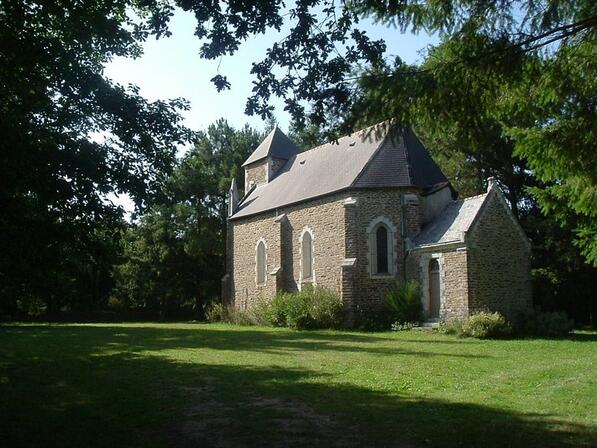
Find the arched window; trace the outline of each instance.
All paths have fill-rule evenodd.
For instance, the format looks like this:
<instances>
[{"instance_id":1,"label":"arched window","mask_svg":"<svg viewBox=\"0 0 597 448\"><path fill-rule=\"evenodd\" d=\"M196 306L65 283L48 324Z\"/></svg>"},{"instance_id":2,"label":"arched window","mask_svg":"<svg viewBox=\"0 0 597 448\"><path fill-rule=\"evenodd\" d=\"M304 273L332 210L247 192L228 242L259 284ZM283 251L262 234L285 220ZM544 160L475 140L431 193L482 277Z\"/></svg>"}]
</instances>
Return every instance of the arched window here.
<instances>
[{"instance_id":1,"label":"arched window","mask_svg":"<svg viewBox=\"0 0 597 448\"><path fill-rule=\"evenodd\" d=\"M393 255L394 239L396 228L392 224L390 220L384 217L379 217L370 222L368 227L369 251L369 256L370 272L371 276L389 276L394 275L394 260Z\"/></svg>"},{"instance_id":2,"label":"arched window","mask_svg":"<svg viewBox=\"0 0 597 448\"><path fill-rule=\"evenodd\" d=\"M256 278L257 284L265 284L266 280L266 248L265 241L261 240L257 243L256 254Z\"/></svg>"},{"instance_id":3,"label":"arched window","mask_svg":"<svg viewBox=\"0 0 597 448\"><path fill-rule=\"evenodd\" d=\"M376 273L381 274L385 274L389 273L388 246L388 231L385 225L381 224L377 227L376 234Z\"/></svg>"},{"instance_id":4,"label":"arched window","mask_svg":"<svg viewBox=\"0 0 597 448\"><path fill-rule=\"evenodd\" d=\"M301 260L301 264L302 268L301 275L303 281L313 281L313 239L312 235L310 231L307 230L302 234L301 249L302 256Z\"/></svg>"}]
</instances>

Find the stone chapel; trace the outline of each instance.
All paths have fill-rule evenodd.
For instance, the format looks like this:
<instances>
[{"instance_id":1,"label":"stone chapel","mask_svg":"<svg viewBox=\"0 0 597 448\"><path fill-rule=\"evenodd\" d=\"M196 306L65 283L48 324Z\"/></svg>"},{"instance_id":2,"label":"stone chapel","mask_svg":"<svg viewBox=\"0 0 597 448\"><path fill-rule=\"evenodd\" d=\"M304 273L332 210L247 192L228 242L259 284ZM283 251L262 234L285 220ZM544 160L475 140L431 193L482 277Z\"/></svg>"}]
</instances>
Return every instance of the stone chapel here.
<instances>
[{"instance_id":1,"label":"stone chapel","mask_svg":"<svg viewBox=\"0 0 597 448\"><path fill-rule=\"evenodd\" d=\"M506 201L495 178L488 179L486 193L458 200L456 191L414 133L408 129L393 130L370 128L341 138L337 141L303 152L276 126L245 162L244 196L240 198L234 180L228 195L227 272L222 281L224 301L245 310L261 298L270 298L280 291L297 291L309 284L337 291L342 298L350 325L356 314L382 308L387 291L399 280L414 279L421 285L423 307L428 320L432 322L467 316L479 310L499 311L512 320L531 306L530 243Z\"/></svg>"}]
</instances>

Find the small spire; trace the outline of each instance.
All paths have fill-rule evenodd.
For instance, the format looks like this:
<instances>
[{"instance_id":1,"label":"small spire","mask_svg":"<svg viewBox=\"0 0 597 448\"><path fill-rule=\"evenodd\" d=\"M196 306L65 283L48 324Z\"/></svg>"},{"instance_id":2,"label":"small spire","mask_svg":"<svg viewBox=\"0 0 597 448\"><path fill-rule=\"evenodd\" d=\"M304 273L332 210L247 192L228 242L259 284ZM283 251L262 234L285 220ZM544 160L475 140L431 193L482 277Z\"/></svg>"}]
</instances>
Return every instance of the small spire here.
<instances>
[{"instance_id":1,"label":"small spire","mask_svg":"<svg viewBox=\"0 0 597 448\"><path fill-rule=\"evenodd\" d=\"M243 164L243 167L265 159L269 157L287 160L299 152L299 150L296 146L282 131L276 123L271 131Z\"/></svg>"},{"instance_id":2,"label":"small spire","mask_svg":"<svg viewBox=\"0 0 597 448\"><path fill-rule=\"evenodd\" d=\"M228 194L228 216L232 216L235 212L238 206L239 198L238 191L235 178L232 178L231 185Z\"/></svg>"},{"instance_id":3,"label":"small spire","mask_svg":"<svg viewBox=\"0 0 597 448\"><path fill-rule=\"evenodd\" d=\"M487 192L489 192L497 183L497 182L496 178L492 176L492 177L487 178Z\"/></svg>"}]
</instances>

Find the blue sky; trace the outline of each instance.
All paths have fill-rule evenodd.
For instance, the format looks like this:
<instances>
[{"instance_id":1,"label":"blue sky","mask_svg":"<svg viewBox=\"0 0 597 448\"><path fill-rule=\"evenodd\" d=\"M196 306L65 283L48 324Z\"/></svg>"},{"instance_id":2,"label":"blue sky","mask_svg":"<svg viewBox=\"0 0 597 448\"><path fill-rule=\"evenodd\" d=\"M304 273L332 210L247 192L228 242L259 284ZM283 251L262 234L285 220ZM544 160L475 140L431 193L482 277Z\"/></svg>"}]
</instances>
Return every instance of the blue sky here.
<instances>
[{"instance_id":1,"label":"blue sky","mask_svg":"<svg viewBox=\"0 0 597 448\"><path fill-rule=\"evenodd\" d=\"M183 97L190 102L191 109L184 113L185 124L193 130L205 129L219 118L225 118L233 127L241 128L246 122L258 129L264 129L266 124L257 116L248 116L244 114L246 99L250 96L253 78L250 74L251 63L262 59L267 49L284 35L274 31L246 40L235 55L212 61L201 59L198 52L202 42L194 35L196 23L193 14L178 10L173 17L170 24L172 36L158 40L150 39L145 43L142 57L135 59L117 58L106 66L104 75L123 85L131 83L139 86L141 95L150 100ZM385 40L387 47L387 57L399 56L409 64L421 60L420 52L430 45L438 42L438 37L421 34L401 34L398 30L374 24L370 19L361 22L362 29L366 29L370 37ZM218 73L218 65L220 74L226 75L232 86L230 90L217 92L210 79ZM282 109L280 100L272 102L276 106L275 117L283 131L288 131L289 117ZM134 206L127 195L112 195L107 197L124 208L129 218ZM186 148L180 148L179 155L184 154Z\"/></svg>"},{"instance_id":2,"label":"blue sky","mask_svg":"<svg viewBox=\"0 0 597 448\"><path fill-rule=\"evenodd\" d=\"M145 43L143 56L135 60L119 57L106 66L105 74L111 79L122 84L134 83L140 87L142 95L151 100L183 97L190 101L191 110L185 114L185 124L195 130L204 129L219 118L224 117L236 128L248 123L257 128L261 128L265 125L259 117L249 117L244 114L246 98L250 95L252 86L252 77L249 73L252 62L261 60L269 46L280 39L282 35L274 31L252 38L243 44L238 52L233 56L224 57L221 61L207 61L199 57L200 40L193 34L196 22L192 14L178 10L171 21L172 37L156 40L152 38ZM398 30L374 24L369 20L361 23L371 37L384 39L387 44L387 56L398 55L407 62L414 62L421 59L418 52L429 45L437 42L437 38L422 34L401 34ZM209 80L218 72L218 64L220 73L227 76L232 85L231 90L218 92ZM275 101L275 116L282 129L287 131L289 118L280 106L281 101Z\"/></svg>"}]
</instances>

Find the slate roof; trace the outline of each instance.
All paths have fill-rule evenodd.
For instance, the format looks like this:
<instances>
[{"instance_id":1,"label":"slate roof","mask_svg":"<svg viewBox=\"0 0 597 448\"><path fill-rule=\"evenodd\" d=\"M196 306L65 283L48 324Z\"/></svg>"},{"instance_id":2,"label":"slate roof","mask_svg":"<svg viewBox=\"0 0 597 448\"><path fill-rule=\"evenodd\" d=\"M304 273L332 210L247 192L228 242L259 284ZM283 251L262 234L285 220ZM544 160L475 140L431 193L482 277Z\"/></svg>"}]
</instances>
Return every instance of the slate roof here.
<instances>
[{"instance_id":1,"label":"slate roof","mask_svg":"<svg viewBox=\"0 0 597 448\"><path fill-rule=\"evenodd\" d=\"M305 152L293 155L273 178L266 184L258 186L243 199L232 219L248 216L351 188L410 187L430 188L439 183L448 181L443 174L411 131L402 131L402 140L380 129L376 131L369 128L341 138L336 142L328 143ZM245 164L252 159L253 154Z\"/></svg>"},{"instance_id":2,"label":"slate roof","mask_svg":"<svg viewBox=\"0 0 597 448\"><path fill-rule=\"evenodd\" d=\"M371 161L357 181L354 186L359 188L376 187L392 187L415 186L422 188L428 188L438 184L448 182L446 178L417 137L410 129L404 129L401 134L404 143L396 144L396 136L388 135L379 152Z\"/></svg>"},{"instance_id":3,"label":"slate roof","mask_svg":"<svg viewBox=\"0 0 597 448\"><path fill-rule=\"evenodd\" d=\"M243 167L250 164L261 160L269 156L280 159L287 160L300 151L293 142L276 126L272 130L263 141L242 165Z\"/></svg>"},{"instance_id":4,"label":"slate roof","mask_svg":"<svg viewBox=\"0 0 597 448\"><path fill-rule=\"evenodd\" d=\"M468 231L479 213L486 199L490 193L487 193L453 202L446 206L442 212L434 219L423 227L420 233L415 237L414 241L415 247L443 244L454 242L464 241L464 232Z\"/></svg>"}]
</instances>

